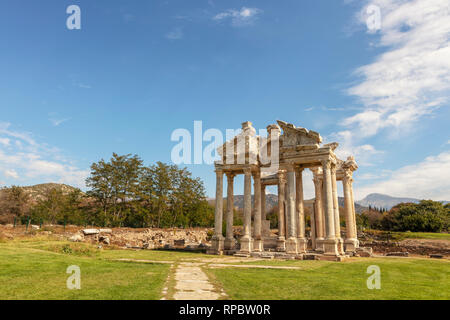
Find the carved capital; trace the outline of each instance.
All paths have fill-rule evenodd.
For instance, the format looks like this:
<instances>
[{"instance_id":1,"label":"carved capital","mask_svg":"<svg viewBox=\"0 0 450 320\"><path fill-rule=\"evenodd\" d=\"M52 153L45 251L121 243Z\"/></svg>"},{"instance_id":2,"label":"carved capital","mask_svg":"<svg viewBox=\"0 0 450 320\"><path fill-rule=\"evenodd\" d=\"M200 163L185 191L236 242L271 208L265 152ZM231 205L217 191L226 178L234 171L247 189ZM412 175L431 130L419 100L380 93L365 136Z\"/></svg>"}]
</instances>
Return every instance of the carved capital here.
<instances>
[{"instance_id":1,"label":"carved capital","mask_svg":"<svg viewBox=\"0 0 450 320\"><path fill-rule=\"evenodd\" d=\"M323 169L330 169L331 167L331 160L323 160L321 161Z\"/></svg>"},{"instance_id":2,"label":"carved capital","mask_svg":"<svg viewBox=\"0 0 450 320\"><path fill-rule=\"evenodd\" d=\"M234 181L234 176L235 178L236 174L232 172L228 172L226 173L227 179L227 180L230 184L231 183Z\"/></svg>"},{"instance_id":3,"label":"carved capital","mask_svg":"<svg viewBox=\"0 0 450 320\"><path fill-rule=\"evenodd\" d=\"M278 172L278 176L279 184L285 184L286 182L286 171L284 170L279 170Z\"/></svg>"},{"instance_id":4,"label":"carved capital","mask_svg":"<svg viewBox=\"0 0 450 320\"><path fill-rule=\"evenodd\" d=\"M215 169L216 175L218 178L219 176L222 177L224 173L225 172L221 169Z\"/></svg>"},{"instance_id":5,"label":"carved capital","mask_svg":"<svg viewBox=\"0 0 450 320\"><path fill-rule=\"evenodd\" d=\"M245 175L251 175L252 171L251 173L251 168L244 168L243 171Z\"/></svg>"},{"instance_id":6,"label":"carved capital","mask_svg":"<svg viewBox=\"0 0 450 320\"><path fill-rule=\"evenodd\" d=\"M253 177L254 179L258 179L262 176L261 175L260 171L257 171L253 172Z\"/></svg>"}]
</instances>

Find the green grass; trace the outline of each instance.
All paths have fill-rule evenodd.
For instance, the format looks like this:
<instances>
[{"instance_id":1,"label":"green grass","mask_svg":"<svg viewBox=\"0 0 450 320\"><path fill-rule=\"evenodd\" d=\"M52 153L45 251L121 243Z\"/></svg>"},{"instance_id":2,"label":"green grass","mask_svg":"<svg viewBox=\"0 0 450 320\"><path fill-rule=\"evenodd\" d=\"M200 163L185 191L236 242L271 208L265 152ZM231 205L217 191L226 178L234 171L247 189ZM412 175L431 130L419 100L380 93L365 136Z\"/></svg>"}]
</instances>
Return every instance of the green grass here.
<instances>
[{"instance_id":1,"label":"green grass","mask_svg":"<svg viewBox=\"0 0 450 320\"><path fill-rule=\"evenodd\" d=\"M161 292L169 270L169 265L159 264L143 264L107 261L100 258L100 254L96 253L93 248L83 248L79 251L73 251L69 253L58 253L65 244L44 244L49 246L48 251L16 245L16 243L1 243L0 248L0 299L60 299L64 300L89 299L143 299L147 300L160 299ZM78 265L81 270L81 290L68 290L66 284L67 278L71 275L66 273L67 267L71 265Z\"/></svg>"},{"instance_id":2,"label":"green grass","mask_svg":"<svg viewBox=\"0 0 450 320\"><path fill-rule=\"evenodd\" d=\"M339 263L323 261L266 261L266 265L288 265L300 267L301 270L250 269L236 269L228 268L208 270L221 284L231 299L242 299L246 300L257 299L290 299L294 300L311 299L450 299L450 265L448 261L439 261L426 259L376 258L361 258ZM366 273L367 267L371 265L379 265L381 272L381 290L368 290L366 283L367 279L370 275Z\"/></svg>"},{"instance_id":3,"label":"green grass","mask_svg":"<svg viewBox=\"0 0 450 320\"><path fill-rule=\"evenodd\" d=\"M372 234L376 234L381 235L387 238L388 233L389 234L389 239L392 240L417 239L421 239L444 240L449 240L450 242L450 234L448 233L443 233L421 232L391 232L376 230L366 230L367 233Z\"/></svg>"},{"instance_id":4,"label":"green grass","mask_svg":"<svg viewBox=\"0 0 450 320\"><path fill-rule=\"evenodd\" d=\"M201 260L206 264L203 268L215 285L222 287L231 299L424 299L450 299L450 262L446 260L434 260L427 258L354 258L341 263L322 261L291 261L273 260L233 262L224 257L212 256L196 253L169 251L99 249L94 245L53 240L44 237L0 242L0 299L160 299L162 289L168 277L170 264L121 262L115 259L131 259L180 262ZM278 266L294 266L301 269L297 270L230 268L213 269L206 266L211 262L217 262L216 258L224 263L269 265ZM81 290L67 290L66 281L69 276L65 271L69 265L78 265L81 269ZM381 290L367 290L366 281L369 276L366 272L368 265L378 265L381 270ZM173 293L169 287L169 296Z\"/></svg>"}]
</instances>

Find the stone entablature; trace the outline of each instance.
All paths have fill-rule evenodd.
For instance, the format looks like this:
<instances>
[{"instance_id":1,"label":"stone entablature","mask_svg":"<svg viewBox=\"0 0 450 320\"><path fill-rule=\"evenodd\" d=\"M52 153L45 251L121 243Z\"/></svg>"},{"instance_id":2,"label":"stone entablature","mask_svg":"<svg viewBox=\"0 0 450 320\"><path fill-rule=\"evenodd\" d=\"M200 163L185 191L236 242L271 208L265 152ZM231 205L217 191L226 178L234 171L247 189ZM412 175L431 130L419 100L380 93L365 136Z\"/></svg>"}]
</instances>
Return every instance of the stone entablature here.
<instances>
[{"instance_id":1,"label":"stone entablature","mask_svg":"<svg viewBox=\"0 0 450 320\"><path fill-rule=\"evenodd\" d=\"M292 255L304 254L310 249L327 255L336 257L355 252L359 245L356 232L356 220L352 184L352 174L358 168L353 156L345 161L338 159L334 152L339 145L335 142L323 145L320 134L279 120L278 123L267 126L268 138L259 137L250 122L244 122L240 133L217 150L222 160L215 163L217 184L216 189L215 230L210 253L217 254L238 252L245 255L254 252L262 252L270 246L277 250ZM239 174L244 174L244 208L243 233L238 243L233 236L233 191L234 177ZM311 215L311 248L307 248L308 240L305 233L305 218L303 200L303 171L309 168L313 173L313 180L315 187L315 198L314 211ZM270 223L266 220L265 195L266 185L278 185L278 234L276 239L270 238ZM337 185L337 181L342 181L343 185L345 205L346 237L341 239ZM227 176L227 191L226 238L222 236L223 207L223 174ZM254 194L254 208L251 201L252 178ZM254 216L252 226L252 211Z\"/></svg>"}]
</instances>

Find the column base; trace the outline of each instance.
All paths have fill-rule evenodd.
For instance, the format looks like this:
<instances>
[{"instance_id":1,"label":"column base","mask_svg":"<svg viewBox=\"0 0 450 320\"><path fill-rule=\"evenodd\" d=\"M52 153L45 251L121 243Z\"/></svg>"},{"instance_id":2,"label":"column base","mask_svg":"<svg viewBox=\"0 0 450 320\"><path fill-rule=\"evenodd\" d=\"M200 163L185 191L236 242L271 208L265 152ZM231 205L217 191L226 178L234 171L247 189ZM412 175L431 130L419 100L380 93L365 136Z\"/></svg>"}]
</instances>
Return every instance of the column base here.
<instances>
[{"instance_id":1,"label":"column base","mask_svg":"<svg viewBox=\"0 0 450 320\"><path fill-rule=\"evenodd\" d=\"M224 247L224 239L222 235L214 235L211 240L211 247L208 251L208 254L213 254L220 255L223 253Z\"/></svg>"},{"instance_id":2,"label":"column base","mask_svg":"<svg viewBox=\"0 0 450 320\"><path fill-rule=\"evenodd\" d=\"M307 245L307 239L305 238L297 238L297 252L300 253L306 253Z\"/></svg>"},{"instance_id":3,"label":"column base","mask_svg":"<svg viewBox=\"0 0 450 320\"><path fill-rule=\"evenodd\" d=\"M286 242L286 253L291 254L297 254L297 238L293 237L289 238L288 238Z\"/></svg>"},{"instance_id":4,"label":"column base","mask_svg":"<svg viewBox=\"0 0 450 320\"><path fill-rule=\"evenodd\" d=\"M254 239L253 242L253 251L256 252L262 252L264 251L263 240L261 239Z\"/></svg>"},{"instance_id":5,"label":"column base","mask_svg":"<svg viewBox=\"0 0 450 320\"><path fill-rule=\"evenodd\" d=\"M245 237L247 238L242 237L240 240L240 253L251 253L253 248L253 239L249 237Z\"/></svg>"},{"instance_id":6,"label":"column base","mask_svg":"<svg viewBox=\"0 0 450 320\"><path fill-rule=\"evenodd\" d=\"M324 255L338 256L340 255L338 249L338 240L336 239L326 239L323 241L324 249Z\"/></svg>"},{"instance_id":7,"label":"column base","mask_svg":"<svg viewBox=\"0 0 450 320\"><path fill-rule=\"evenodd\" d=\"M344 255L345 254L344 247L344 242L342 238L337 238L338 244L337 242L338 250L338 251L340 255Z\"/></svg>"},{"instance_id":8,"label":"column base","mask_svg":"<svg viewBox=\"0 0 450 320\"><path fill-rule=\"evenodd\" d=\"M224 243L224 249L226 250L230 250L234 249L236 244L236 240L233 238L225 238Z\"/></svg>"},{"instance_id":9,"label":"column base","mask_svg":"<svg viewBox=\"0 0 450 320\"><path fill-rule=\"evenodd\" d=\"M359 241L356 239L345 239L344 243L345 251L346 252L356 252L357 248L359 248Z\"/></svg>"},{"instance_id":10,"label":"column base","mask_svg":"<svg viewBox=\"0 0 450 320\"><path fill-rule=\"evenodd\" d=\"M315 251L324 252L324 238L316 238L316 244Z\"/></svg>"},{"instance_id":11,"label":"column base","mask_svg":"<svg viewBox=\"0 0 450 320\"><path fill-rule=\"evenodd\" d=\"M283 236L279 237L278 236L277 242L276 251L281 252L282 252L286 251L286 244L285 237Z\"/></svg>"}]
</instances>

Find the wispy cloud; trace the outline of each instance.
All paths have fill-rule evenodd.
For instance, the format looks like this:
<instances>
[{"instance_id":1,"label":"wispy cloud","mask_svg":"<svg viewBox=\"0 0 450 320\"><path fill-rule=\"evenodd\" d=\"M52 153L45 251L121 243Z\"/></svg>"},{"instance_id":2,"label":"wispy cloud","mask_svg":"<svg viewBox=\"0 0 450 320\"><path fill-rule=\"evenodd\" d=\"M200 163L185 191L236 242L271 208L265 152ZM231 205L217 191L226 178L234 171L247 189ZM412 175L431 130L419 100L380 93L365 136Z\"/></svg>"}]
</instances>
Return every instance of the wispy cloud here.
<instances>
[{"instance_id":1,"label":"wispy cloud","mask_svg":"<svg viewBox=\"0 0 450 320\"><path fill-rule=\"evenodd\" d=\"M258 17L263 12L261 9L255 8L242 7L240 10L233 9L229 9L223 12L216 14L212 19L216 21L221 21L230 20L232 26L237 27L252 25Z\"/></svg>"},{"instance_id":2,"label":"wispy cloud","mask_svg":"<svg viewBox=\"0 0 450 320\"><path fill-rule=\"evenodd\" d=\"M375 62L358 68L355 74L361 78L360 82L348 90L349 94L358 97L365 107L364 110L344 120L344 125L355 129L360 136L367 137L377 134L381 129L389 127L399 130L406 128L422 117L430 114L436 109L449 101L450 92L450 12L448 0L409 1L399 0L371 0L370 4L380 6L382 19L379 40L376 45L386 47L387 51L376 58ZM366 24L365 7L358 16L359 22Z\"/></svg>"},{"instance_id":3,"label":"wispy cloud","mask_svg":"<svg viewBox=\"0 0 450 320\"><path fill-rule=\"evenodd\" d=\"M183 29L180 27L176 27L178 28L175 28L171 31L166 34L165 36L167 39L174 40L178 40L182 39L184 34L183 33Z\"/></svg>"},{"instance_id":4,"label":"wispy cloud","mask_svg":"<svg viewBox=\"0 0 450 320\"><path fill-rule=\"evenodd\" d=\"M52 124L54 126L58 126L65 122L70 120L70 118L58 118L60 119L54 118L49 118L49 120Z\"/></svg>"},{"instance_id":5,"label":"wispy cloud","mask_svg":"<svg viewBox=\"0 0 450 320\"><path fill-rule=\"evenodd\" d=\"M85 188L85 178L89 175L89 170L81 169L66 161L58 149L36 141L29 132L22 132L17 130L11 129L11 124L7 123L0 123L0 141L10 141L6 144L0 144L0 171L6 181L17 183L27 184L35 179L42 182L56 182L70 184L81 188Z\"/></svg>"},{"instance_id":6,"label":"wispy cloud","mask_svg":"<svg viewBox=\"0 0 450 320\"><path fill-rule=\"evenodd\" d=\"M92 86L87 84L81 83L77 83L76 86L83 89L92 89Z\"/></svg>"},{"instance_id":7,"label":"wispy cloud","mask_svg":"<svg viewBox=\"0 0 450 320\"><path fill-rule=\"evenodd\" d=\"M373 193L382 193L394 196L411 197L422 199L445 200L450 200L450 151L446 151L435 156L431 156L418 163L406 166L392 172L386 180L366 186L355 188L357 199L361 199L368 194Z\"/></svg>"}]
</instances>

